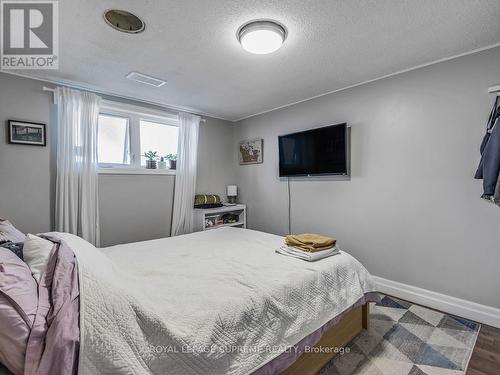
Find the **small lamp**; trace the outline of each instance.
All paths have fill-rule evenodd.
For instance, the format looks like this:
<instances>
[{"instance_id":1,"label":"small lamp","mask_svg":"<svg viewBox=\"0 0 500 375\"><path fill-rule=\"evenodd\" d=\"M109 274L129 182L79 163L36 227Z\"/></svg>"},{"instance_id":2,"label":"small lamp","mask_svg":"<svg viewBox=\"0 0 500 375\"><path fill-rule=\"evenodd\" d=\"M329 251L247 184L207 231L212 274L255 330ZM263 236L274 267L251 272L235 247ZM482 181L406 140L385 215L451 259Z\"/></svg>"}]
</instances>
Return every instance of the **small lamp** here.
<instances>
[{"instance_id":1,"label":"small lamp","mask_svg":"<svg viewBox=\"0 0 500 375\"><path fill-rule=\"evenodd\" d=\"M228 202L232 204L234 204L236 203L237 191L237 186L235 185L228 185L227 188L227 192Z\"/></svg>"}]
</instances>

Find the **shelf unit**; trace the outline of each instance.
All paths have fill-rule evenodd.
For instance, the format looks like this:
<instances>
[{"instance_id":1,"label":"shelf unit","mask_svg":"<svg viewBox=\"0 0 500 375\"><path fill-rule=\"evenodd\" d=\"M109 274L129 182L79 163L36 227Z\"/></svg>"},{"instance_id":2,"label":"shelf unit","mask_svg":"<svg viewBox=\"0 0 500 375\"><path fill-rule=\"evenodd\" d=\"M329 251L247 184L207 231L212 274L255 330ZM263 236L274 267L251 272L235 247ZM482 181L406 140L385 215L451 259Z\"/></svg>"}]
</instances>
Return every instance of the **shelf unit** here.
<instances>
[{"instance_id":1,"label":"shelf unit","mask_svg":"<svg viewBox=\"0 0 500 375\"><path fill-rule=\"evenodd\" d=\"M193 222L194 231L201 231L214 229L227 226L234 227L246 228L246 205L242 204L237 204L237 205L218 207L220 208L204 209L194 209L194 224ZM221 218L224 214L233 214L238 216L238 221L234 223L218 224L217 223ZM213 223L213 225L209 226L206 223L206 219Z\"/></svg>"}]
</instances>

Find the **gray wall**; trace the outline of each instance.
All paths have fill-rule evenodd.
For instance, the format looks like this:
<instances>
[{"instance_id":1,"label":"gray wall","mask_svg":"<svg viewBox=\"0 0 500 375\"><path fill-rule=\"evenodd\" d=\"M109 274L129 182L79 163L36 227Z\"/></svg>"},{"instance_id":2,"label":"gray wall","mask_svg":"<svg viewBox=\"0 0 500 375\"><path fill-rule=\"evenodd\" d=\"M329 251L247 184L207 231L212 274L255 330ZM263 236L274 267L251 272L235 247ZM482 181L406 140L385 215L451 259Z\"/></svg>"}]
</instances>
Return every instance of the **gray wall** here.
<instances>
[{"instance_id":1,"label":"gray wall","mask_svg":"<svg viewBox=\"0 0 500 375\"><path fill-rule=\"evenodd\" d=\"M56 108L52 103L52 94L42 91L44 83L38 81L0 73L0 217L10 218L22 231L35 233L48 231L54 228L53 208L54 204L56 168ZM158 238L169 235L173 200L174 177L170 175L100 175L99 180L100 211L102 246ZM234 124L222 120L207 118L207 122L200 125L199 151L199 170L197 190L201 192L210 192L223 194L227 184L234 183L234 167L231 156ZM38 147L6 144L7 119L16 119L46 123L49 140L47 147ZM118 99L106 96L108 100ZM141 103L130 102L136 105Z\"/></svg>"},{"instance_id":2,"label":"gray wall","mask_svg":"<svg viewBox=\"0 0 500 375\"><path fill-rule=\"evenodd\" d=\"M200 128L198 152L197 185L197 193L215 193L220 195L223 200L226 196L226 186L230 184L235 184L236 179L235 174L235 169L233 161L233 133L235 129L235 124L220 120L208 118L206 122L201 124Z\"/></svg>"},{"instance_id":3,"label":"gray wall","mask_svg":"<svg viewBox=\"0 0 500 375\"><path fill-rule=\"evenodd\" d=\"M173 195L175 179L174 175L100 175L99 180L101 247L121 243L134 242L169 236L173 203Z\"/></svg>"},{"instance_id":4,"label":"gray wall","mask_svg":"<svg viewBox=\"0 0 500 375\"><path fill-rule=\"evenodd\" d=\"M0 73L0 216L10 219L21 229L32 232L44 232L52 229L52 210L51 179L53 179L51 167L51 150L52 138L55 133L53 127L54 114L51 96L41 91L43 84L36 81L24 79ZM47 123L48 147L7 144L7 121L10 119Z\"/></svg>"},{"instance_id":5,"label":"gray wall","mask_svg":"<svg viewBox=\"0 0 500 375\"><path fill-rule=\"evenodd\" d=\"M352 176L350 181L311 181L291 180L292 232L317 232L338 237L340 247L357 257L374 275L500 308L500 208L481 200L481 182L472 178L479 159L478 150L493 99L487 92L488 87L500 83L500 47L315 99L243 121L238 125L234 141L258 137L264 137L264 164L237 166L237 181L241 193L239 199L248 204L248 223L251 228L279 234L287 233L287 181L278 179L278 135L329 124L348 122L352 127Z\"/></svg>"}]
</instances>

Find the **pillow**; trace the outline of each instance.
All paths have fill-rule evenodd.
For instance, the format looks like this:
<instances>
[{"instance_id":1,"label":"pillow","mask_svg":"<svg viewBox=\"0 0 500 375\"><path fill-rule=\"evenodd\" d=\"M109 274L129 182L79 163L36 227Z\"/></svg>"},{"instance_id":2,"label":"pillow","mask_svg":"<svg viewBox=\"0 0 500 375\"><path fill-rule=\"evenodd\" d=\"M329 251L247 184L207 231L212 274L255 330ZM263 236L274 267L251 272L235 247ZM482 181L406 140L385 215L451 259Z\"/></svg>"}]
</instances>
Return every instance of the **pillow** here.
<instances>
[{"instance_id":1,"label":"pillow","mask_svg":"<svg viewBox=\"0 0 500 375\"><path fill-rule=\"evenodd\" d=\"M47 267L54 244L47 240L31 234L28 234L25 242L24 243L23 252L24 260L29 267L33 276L38 283L40 283L43 274L44 274Z\"/></svg>"},{"instance_id":2,"label":"pillow","mask_svg":"<svg viewBox=\"0 0 500 375\"><path fill-rule=\"evenodd\" d=\"M0 218L0 242L6 241L19 242L24 242L26 237L26 236L12 225L8 220Z\"/></svg>"},{"instance_id":3,"label":"pillow","mask_svg":"<svg viewBox=\"0 0 500 375\"><path fill-rule=\"evenodd\" d=\"M8 368L12 373L16 375L24 373L24 364L26 351L26 347L37 309L38 301L37 285L31 274L31 271L25 263L9 250L0 247L0 358L0 362Z\"/></svg>"}]
</instances>

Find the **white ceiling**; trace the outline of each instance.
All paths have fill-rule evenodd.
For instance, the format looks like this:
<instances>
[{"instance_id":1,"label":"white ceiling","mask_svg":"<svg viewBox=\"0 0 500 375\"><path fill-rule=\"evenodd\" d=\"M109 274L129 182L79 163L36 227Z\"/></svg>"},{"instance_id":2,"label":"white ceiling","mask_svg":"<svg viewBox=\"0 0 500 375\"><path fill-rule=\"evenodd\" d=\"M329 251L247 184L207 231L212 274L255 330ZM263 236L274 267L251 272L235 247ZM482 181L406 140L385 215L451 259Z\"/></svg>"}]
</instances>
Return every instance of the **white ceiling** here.
<instances>
[{"instance_id":1,"label":"white ceiling","mask_svg":"<svg viewBox=\"0 0 500 375\"><path fill-rule=\"evenodd\" d=\"M500 42L500 0L297 0L268 1L262 0L84 0L64 0L60 3L60 69L56 71L29 71L27 75L60 82L75 83L148 101L191 108L195 111L231 120L236 120L361 82L447 57L463 53ZM236 40L235 33L241 24L256 18L272 18L288 27L288 37L281 49L271 55L253 55L243 50ZM101 15L109 8L126 9L136 14L146 21L146 31L138 36L120 33L106 25ZM126 80L124 76L134 70L166 80L167 84L159 89Z\"/></svg>"}]
</instances>

